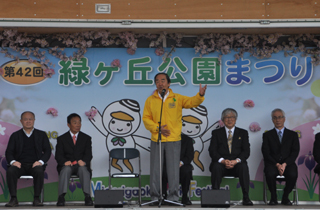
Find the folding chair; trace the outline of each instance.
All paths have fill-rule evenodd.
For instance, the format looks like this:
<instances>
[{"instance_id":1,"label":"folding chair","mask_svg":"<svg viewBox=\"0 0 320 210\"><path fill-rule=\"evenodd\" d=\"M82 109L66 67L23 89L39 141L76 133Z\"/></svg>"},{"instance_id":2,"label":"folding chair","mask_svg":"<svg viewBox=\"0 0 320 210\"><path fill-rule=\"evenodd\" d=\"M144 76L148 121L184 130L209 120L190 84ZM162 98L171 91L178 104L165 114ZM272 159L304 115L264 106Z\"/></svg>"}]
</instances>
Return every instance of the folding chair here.
<instances>
[{"instance_id":1,"label":"folding chair","mask_svg":"<svg viewBox=\"0 0 320 210\"><path fill-rule=\"evenodd\" d=\"M112 149L109 154L109 190L113 190L111 188L111 178L139 178L139 205L141 205L141 166L140 153L138 149L132 148L114 148L116 149ZM115 159L121 160L125 160L136 159L134 158L138 158L139 164L139 172L137 173L111 173L112 160Z\"/></svg>"},{"instance_id":2,"label":"folding chair","mask_svg":"<svg viewBox=\"0 0 320 210\"><path fill-rule=\"evenodd\" d=\"M226 175L227 176L223 176L223 178L228 179L236 179L240 178L236 176L232 176ZM235 205L237 204L235 202L233 203L232 204L230 200L230 204Z\"/></svg>"},{"instance_id":3,"label":"folding chair","mask_svg":"<svg viewBox=\"0 0 320 210\"><path fill-rule=\"evenodd\" d=\"M72 179L80 179L78 175L74 174L73 173L70 177L69 181ZM92 193L92 189L90 186L90 196ZM92 169L91 168L91 170L92 170Z\"/></svg>"},{"instance_id":4,"label":"folding chair","mask_svg":"<svg viewBox=\"0 0 320 210\"><path fill-rule=\"evenodd\" d=\"M32 179L33 179L33 176L29 175L22 175L22 177L21 175L19 179L25 180ZM41 191L41 201L43 204L44 200L44 184L43 187Z\"/></svg>"},{"instance_id":5,"label":"folding chair","mask_svg":"<svg viewBox=\"0 0 320 210\"><path fill-rule=\"evenodd\" d=\"M268 189L265 176L263 176L263 187L264 191L263 194L263 198L266 205L268 202L267 195L267 191ZM298 205L298 192L296 184L295 185L292 191L293 193L293 203L296 205ZM280 182L285 181L285 176L281 176L279 174L276 178L277 181ZM276 188L277 191L283 191L283 189L281 188Z\"/></svg>"}]
</instances>

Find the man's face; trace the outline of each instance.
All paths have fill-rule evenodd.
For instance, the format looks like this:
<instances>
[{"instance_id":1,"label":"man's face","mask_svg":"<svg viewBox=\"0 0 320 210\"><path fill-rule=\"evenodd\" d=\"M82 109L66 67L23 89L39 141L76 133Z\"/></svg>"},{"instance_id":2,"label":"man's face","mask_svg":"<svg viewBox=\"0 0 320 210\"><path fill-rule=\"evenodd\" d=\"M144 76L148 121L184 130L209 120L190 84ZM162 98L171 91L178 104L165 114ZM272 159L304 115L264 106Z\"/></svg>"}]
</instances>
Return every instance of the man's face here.
<instances>
[{"instance_id":1,"label":"man's face","mask_svg":"<svg viewBox=\"0 0 320 210\"><path fill-rule=\"evenodd\" d=\"M275 128L279 129L279 130L283 128L284 127L285 119L285 115L284 117L281 111L277 111L275 112L274 112L272 116L272 120L274 124Z\"/></svg>"},{"instance_id":2,"label":"man's face","mask_svg":"<svg viewBox=\"0 0 320 210\"><path fill-rule=\"evenodd\" d=\"M26 112L28 113L23 114L22 119L20 121L22 125L25 130L33 129L34 125L35 118L34 118L33 114Z\"/></svg>"},{"instance_id":3,"label":"man's face","mask_svg":"<svg viewBox=\"0 0 320 210\"><path fill-rule=\"evenodd\" d=\"M161 74L157 76L156 79L156 85L158 93L161 93L163 89L166 89L166 94L169 88L170 84L169 82L168 84L168 82L165 75Z\"/></svg>"},{"instance_id":4,"label":"man's face","mask_svg":"<svg viewBox=\"0 0 320 210\"><path fill-rule=\"evenodd\" d=\"M225 116L223 120L224 123L227 128L230 129L234 127L236 123L236 116L232 113L230 113L226 115Z\"/></svg>"},{"instance_id":5,"label":"man's face","mask_svg":"<svg viewBox=\"0 0 320 210\"><path fill-rule=\"evenodd\" d=\"M71 132L74 134L78 133L80 131L81 127L81 121L79 117L73 117L72 119L71 117L70 124L68 122L68 127L69 127Z\"/></svg>"}]
</instances>

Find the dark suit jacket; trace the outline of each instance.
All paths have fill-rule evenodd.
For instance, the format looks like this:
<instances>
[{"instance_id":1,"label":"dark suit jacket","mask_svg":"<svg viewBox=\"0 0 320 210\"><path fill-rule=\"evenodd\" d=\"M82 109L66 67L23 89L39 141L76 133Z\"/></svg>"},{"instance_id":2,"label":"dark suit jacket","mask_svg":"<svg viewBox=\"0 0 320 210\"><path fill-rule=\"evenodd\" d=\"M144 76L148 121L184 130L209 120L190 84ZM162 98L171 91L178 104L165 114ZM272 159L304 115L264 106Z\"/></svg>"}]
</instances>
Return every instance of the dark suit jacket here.
<instances>
[{"instance_id":1,"label":"dark suit jacket","mask_svg":"<svg viewBox=\"0 0 320 210\"><path fill-rule=\"evenodd\" d=\"M227 135L224 127L220 128L212 131L212 135L210 144L209 149L209 154L212 159L212 162L218 162L219 159L222 158L230 160L234 160L238 158L242 161L240 162L246 162L250 155L250 145L249 141L248 132L245 130L237 127L236 126L234 131L232 145L231 154L230 154L227 141L228 140Z\"/></svg>"},{"instance_id":2,"label":"dark suit jacket","mask_svg":"<svg viewBox=\"0 0 320 210\"><path fill-rule=\"evenodd\" d=\"M58 164L57 169L59 174L61 170L64 165L66 161L72 161L70 162L81 160L85 162L89 172L91 173L91 168L90 164L92 159L92 148L91 137L88 135L80 131L78 135L76 145L74 145L72 137L70 133L70 130L57 138L57 142L56 149L55 158Z\"/></svg>"},{"instance_id":3,"label":"dark suit jacket","mask_svg":"<svg viewBox=\"0 0 320 210\"><path fill-rule=\"evenodd\" d=\"M295 161L298 156L300 149L298 134L295 132L291 130L285 128L284 131L282 138L282 143L280 143L277 133L276 129L275 128L273 129L268 131L263 134L262 152L264 159L265 165L268 164L274 165L274 167L277 163L281 164L285 162L287 165L294 164L295 164Z\"/></svg>"},{"instance_id":4,"label":"dark suit jacket","mask_svg":"<svg viewBox=\"0 0 320 210\"><path fill-rule=\"evenodd\" d=\"M313 155L316 162L318 163L314 170L314 172L319 174L320 172L320 163L319 165L320 161L320 133L317 133L315 136L315 141L313 147Z\"/></svg>"},{"instance_id":5,"label":"dark suit jacket","mask_svg":"<svg viewBox=\"0 0 320 210\"><path fill-rule=\"evenodd\" d=\"M194 157L194 150L193 143L193 139L188 136L184 134L181 134L181 144L180 161L182 161L183 162L185 167L187 171L192 171L193 169L191 163Z\"/></svg>"},{"instance_id":6,"label":"dark suit jacket","mask_svg":"<svg viewBox=\"0 0 320 210\"><path fill-rule=\"evenodd\" d=\"M12 160L18 160L22 153L24 141L23 143L23 135L25 135L23 129L21 129L11 134L5 154L8 163L9 165ZM42 160L45 164L48 161L51 155L51 149L50 145L49 140L46 133L43 131L34 128L33 132L36 150L36 155L38 159L38 160Z\"/></svg>"}]
</instances>

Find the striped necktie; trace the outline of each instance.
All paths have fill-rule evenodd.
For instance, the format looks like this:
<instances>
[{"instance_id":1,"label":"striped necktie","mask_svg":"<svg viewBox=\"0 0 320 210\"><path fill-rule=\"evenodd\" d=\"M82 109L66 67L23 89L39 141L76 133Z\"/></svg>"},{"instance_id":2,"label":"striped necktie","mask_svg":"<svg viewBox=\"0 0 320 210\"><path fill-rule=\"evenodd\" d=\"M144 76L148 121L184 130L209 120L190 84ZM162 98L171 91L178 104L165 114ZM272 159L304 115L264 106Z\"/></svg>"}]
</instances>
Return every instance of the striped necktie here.
<instances>
[{"instance_id":1,"label":"striped necktie","mask_svg":"<svg viewBox=\"0 0 320 210\"><path fill-rule=\"evenodd\" d=\"M282 132L280 131L279 130L278 135L280 143L282 143Z\"/></svg>"},{"instance_id":2,"label":"striped necktie","mask_svg":"<svg viewBox=\"0 0 320 210\"><path fill-rule=\"evenodd\" d=\"M231 154L232 142L232 131L230 130L227 132L229 133L228 138L228 143L229 151Z\"/></svg>"}]
</instances>

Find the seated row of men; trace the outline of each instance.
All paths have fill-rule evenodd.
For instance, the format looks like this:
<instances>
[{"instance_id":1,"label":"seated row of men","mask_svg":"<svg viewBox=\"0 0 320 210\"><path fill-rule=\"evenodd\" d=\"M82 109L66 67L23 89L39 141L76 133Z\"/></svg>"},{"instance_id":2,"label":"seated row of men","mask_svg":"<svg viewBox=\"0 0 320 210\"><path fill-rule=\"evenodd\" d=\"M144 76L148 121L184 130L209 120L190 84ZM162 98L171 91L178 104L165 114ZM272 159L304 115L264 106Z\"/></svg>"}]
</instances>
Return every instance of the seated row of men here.
<instances>
[{"instance_id":1,"label":"seated row of men","mask_svg":"<svg viewBox=\"0 0 320 210\"><path fill-rule=\"evenodd\" d=\"M35 114L28 111L21 114L21 121L23 128L11 135L6 152L6 157L10 166L7 171L7 178L8 186L11 198L5 207L11 207L18 206L18 201L16 196L17 186L17 181L20 176L26 174L31 174L34 178L34 206L39 206L43 205L39 198L43 184L45 164L49 159L51 154L51 150L48 138L45 132L39 130L34 128ZM225 126L219 129L212 131L212 136L209 151L212 161L210 165L212 189L219 189L223 176L228 175L239 177L240 184L242 188L243 198L243 205L254 205L249 197L249 171L247 160L250 155L250 146L248 132L235 126L238 115L235 109L228 108L223 111L221 115L221 119ZM274 205L278 204L276 191L276 175L285 175L286 183L281 203L285 205L292 205L288 197L296 182L298 174L295 162L300 149L298 136L296 132L284 128L285 114L281 109L276 109L272 111L271 115L275 128L263 134L262 150L265 166L264 172L266 177L267 184L271 193L271 199L268 205ZM64 134L58 137L57 141L55 158L58 164L57 169L59 173L59 195L57 205L61 207L65 205L64 197L66 193L69 180L72 174L78 174L85 197L85 205L91 206L93 203L90 194L90 180L92 175L90 164L92 157L91 137L80 131L81 127L81 119L79 115L75 114L70 114L67 118L67 124L70 130ZM185 135L181 135L182 139L181 147L180 168L180 179L183 194L182 199L182 203L187 205L191 204L188 194L189 184L192 177L193 144L192 139Z\"/></svg>"},{"instance_id":2,"label":"seated row of men","mask_svg":"<svg viewBox=\"0 0 320 210\"><path fill-rule=\"evenodd\" d=\"M14 207L19 205L17 197L17 181L21 175L32 175L34 184L34 197L33 206L44 206L39 198L44 182L44 173L47 162L51 155L51 148L47 134L43 131L34 128L35 116L33 112L27 111L21 114L21 123L23 128L13 133L10 137L5 154L9 165L6 176L11 200L4 206L9 207ZM92 148L91 137L80 131L81 127L81 119L78 114L72 113L67 118L67 124L70 130L57 138L56 152L55 157L57 164L57 168L59 175L58 199L57 206L65 206L65 201L64 197L67 192L69 180L72 174L78 175L80 180L85 197L85 206L92 206L93 204L90 193L90 189L91 169L90 164L92 157Z\"/></svg>"},{"instance_id":3,"label":"seated row of men","mask_svg":"<svg viewBox=\"0 0 320 210\"><path fill-rule=\"evenodd\" d=\"M239 181L242 189L243 197L243 205L254 205L249 197L249 170L247 160L250 155L250 146L248 132L235 126L238 115L235 109L227 108L221 113L221 118L225 126L219 129L212 131L211 144L210 142L209 153L212 160L210 166L212 189L219 190L223 176L232 176L239 177ZM271 194L269 205L278 205L276 189L276 177L280 175L285 177L286 184L282 198L281 204L286 205L293 205L288 197L295 185L298 175L297 166L295 161L298 156L300 148L299 141L297 133L284 127L285 117L284 111L280 109L274 109L271 114L272 120L274 124L275 128L264 133L263 135L262 152L264 159L264 172L267 184ZM186 150L186 146L190 144L187 136L181 134L181 160L184 167L180 167L180 181L182 188L183 195L182 199L182 203L186 205L192 204L188 196L188 191L190 182L192 175L192 169L188 170L190 166L194 156L187 155L193 151L193 147ZM320 151L320 133L317 137L319 142L318 145ZM166 186L163 187L165 196L166 194ZM163 178L164 185L168 182Z\"/></svg>"},{"instance_id":4,"label":"seated row of men","mask_svg":"<svg viewBox=\"0 0 320 210\"><path fill-rule=\"evenodd\" d=\"M249 198L249 171L247 161L250 155L250 146L248 134L246 130L239 128L235 126L238 115L234 109L227 108L223 111L221 117L225 125L225 127L212 131L211 144L210 142L209 153L212 159L210 166L212 187L214 189L219 189L222 177L226 175L239 177L239 181L242 189L243 197L243 205L254 205ZM293 205L288 197L296 182L298 175L297 166L295 162L300 150L300 145L297 133L284 127L285 119L285 114L283 110L279 109L274 109L271 114L272 121L274 125L274 129L268 131L263 134L262 151L264 162L264 172L267 184L271 194L271 199L268 205L277 205L276 181L276 177L280 175L285 177L286 184L282 198L281 204L286 205Z\"/></svg>"}]
</instances>

